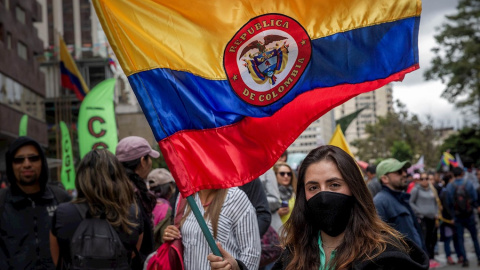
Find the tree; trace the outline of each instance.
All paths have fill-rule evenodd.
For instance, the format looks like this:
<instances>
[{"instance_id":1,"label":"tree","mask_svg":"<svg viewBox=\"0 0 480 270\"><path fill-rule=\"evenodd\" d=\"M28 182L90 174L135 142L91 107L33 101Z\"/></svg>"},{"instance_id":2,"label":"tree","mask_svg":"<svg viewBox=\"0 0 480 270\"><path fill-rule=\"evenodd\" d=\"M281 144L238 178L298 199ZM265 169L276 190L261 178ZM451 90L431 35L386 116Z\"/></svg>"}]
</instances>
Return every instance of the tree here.
<instances>
[{"instance_id":1,"label":"tree","mask_svg":"<svg viewBox=\"0 0 480 270\"><path fill-rule=\"evenodd\" d=\"M392 147L391 145L390 150L392 157L398 160L412 160L413 156L413 152L410 146L404 141L394 141Z\"/></svg>"},{"instance_id":2,"label":"tree","mask_svg":"<svg viewBox=\"0 0 480 270\"><path fill-rule=\"evenodd\" d=\"M471 127L466 127L458 131L458 133L449 136L444 142L439 149L443 152L449 150L453 154L459 154L462 160L462 161L469 160L473 161L476 167L480 167L480 126L475 126Z\"/></svg>"},{"instance_id":3,"label":"tree","mask_svg":"<svg viewBox=\"0 0 480 270\"><path fill-rule=\"evenodd\" d=\"M432 49L436 56L431 60L432 67L423 74L427 80L441 79L441 81L447 85L441 96L454 104L459 108L464 108L477 114L480 121L480 0L459 0L457 8L457 13L446 17L448 21L439 28L440 32L435 38L438 46Z\"/></svg>"},{"instance_id":4,"label":"tree","mask_svg":"<svg viewBox=\"0 0 480 270\"><path fill-rule=\"evenodd\" d=\"M433 120L429 117L426 124L422 123L415 114L409 114L404 105L397 100L397 104L398 112L389 113L384 117L378 117L377 122L372 125L367 125L365 130L367 134L366 139L359 139L352 142L352 146L355 146L358 150L355 155L362 160L372 162L391 157L395 157L402 160L406 160L415 163L420 156L424 155L426 167L434 168L440 157L440 153L433 143L435 141L436 135L432 124Z\"/></svg>"}]
</instances>

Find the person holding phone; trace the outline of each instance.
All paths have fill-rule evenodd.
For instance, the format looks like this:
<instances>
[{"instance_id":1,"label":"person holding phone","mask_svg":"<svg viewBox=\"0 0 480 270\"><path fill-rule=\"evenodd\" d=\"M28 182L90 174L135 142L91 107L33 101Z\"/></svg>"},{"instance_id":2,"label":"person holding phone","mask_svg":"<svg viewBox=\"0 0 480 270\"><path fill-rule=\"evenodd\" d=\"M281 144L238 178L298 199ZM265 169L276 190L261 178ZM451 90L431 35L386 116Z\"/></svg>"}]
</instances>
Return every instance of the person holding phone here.
<instances>
[{"instance_id":1,"label":"person holding phone","mask_svg":"<svg viewBox=\"0 0 480 270\"><path fill-rule=\"evenodd\" d=\"M287 221L290 216L293 206L295 202L295 189L297 180L295 175L292 169L287 163L283 162L279 162L274 165L273 169L275 173L277 181L280 194L280 198L282 202L280 207L277 212L279 215L283 224Z\"/></svg>"}]
</instances>

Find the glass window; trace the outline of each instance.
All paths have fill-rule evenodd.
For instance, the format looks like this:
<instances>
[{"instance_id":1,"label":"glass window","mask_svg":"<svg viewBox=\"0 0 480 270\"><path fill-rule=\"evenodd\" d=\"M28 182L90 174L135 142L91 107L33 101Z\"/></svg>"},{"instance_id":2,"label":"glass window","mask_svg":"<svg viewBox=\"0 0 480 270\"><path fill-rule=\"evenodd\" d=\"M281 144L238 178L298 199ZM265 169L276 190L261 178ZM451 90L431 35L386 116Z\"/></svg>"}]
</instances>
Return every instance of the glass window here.
<instances>
[{"instance_id":1,"label":"glass window","mask_svg":"<svg viewBox=\"0 0 480 270\"><path fill-rule=\"evenodd\" d=\"M7 32L6 48L9 49L13 48L12 47L12 38L11 33Z\"/></svg>"},{"instance_id":2,"label":"glass window","mask_svg":"<svg viewBox=\"0 0 480 270\"><path fill-rule=\"evenodd\" d=\"M15 11L16 15L16 19L20 22L24 24L26 23L25 14L25 13L24 9L18 6L17 5Z\"/></svg>"},{"instance_id":3,"label":"glass window","mask_svg":"<svg viewBox=\"0 0 480 270\"><path fill-rule=\"evenodd\" d=\"M25 60L28 60L27 53L27 48L25 44L19 41L17 45L17 52L19 57Z\"/></svg>"}]
</instances>

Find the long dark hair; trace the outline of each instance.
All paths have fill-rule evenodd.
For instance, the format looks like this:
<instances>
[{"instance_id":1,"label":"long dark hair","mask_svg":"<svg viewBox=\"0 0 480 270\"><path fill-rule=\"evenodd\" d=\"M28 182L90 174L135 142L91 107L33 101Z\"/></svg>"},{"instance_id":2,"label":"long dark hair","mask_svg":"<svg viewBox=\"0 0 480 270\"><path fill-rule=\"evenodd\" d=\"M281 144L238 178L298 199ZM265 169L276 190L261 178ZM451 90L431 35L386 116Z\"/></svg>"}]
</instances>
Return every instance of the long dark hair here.
<instances>
[{"instance_id":1,"label":"long dark hair","mask_svg":"<svg viewBox=\"0 0 480 270\"><path fill-rule=\"evenodd\" d=\"M119 227L124 231L128 233L137 225L129 220L129 210L131 206L135 204L133 187L126 176L123 167L114 155L107 150L103 149L89 151L81 161L77 170L75 186L78 192L78 196L74 203L88 203L90 213L94 216L100 216L104 213L107 220L112 226Z\"/></svg>"},{"instance_id":2,"label":"long dark hair","mask_svg":"<svg viewBox=\"0 0 480 270\"><path fill-rule=\"evenodd\" d=\"M292 254L292 258L286 269L290 270L311 269L319 269L320 262L319 257L318 236L305 217L307 203L304 184L306 171L310 165L323 161L333 162L337 167L353 196L355 200L351 216L344 235L344 240L338 247L334 258L329 264L338 269L350 268L353 261L373 259L386 249L386 244L391 244L407 252L407 246L400 234L381 220L376 213L372 197L366 186L358 166L351 156L338 147L327 145L312 150L306 157L299 168L299 178L297 184L297 196L292 213L284 228L282 242L285 247L289 248Z\"/></svg>"},{"instance_id":3,"label":"long dark hair","mask_svg":"<svg viewBox=\"0 0 480 270\"><path fill-rule=\"evenodd\" d=\"M156 197L148 191L148 189L144 179L141 178L135 171L135 170L140 164L142 157L134 160L122 162L123 167L125 168L126 173L128 177L137 189L137 194L142 203L145 210L150 217L156 205ZM148 155L142 158L149 158Z\"/></svg>"}]
</instances>

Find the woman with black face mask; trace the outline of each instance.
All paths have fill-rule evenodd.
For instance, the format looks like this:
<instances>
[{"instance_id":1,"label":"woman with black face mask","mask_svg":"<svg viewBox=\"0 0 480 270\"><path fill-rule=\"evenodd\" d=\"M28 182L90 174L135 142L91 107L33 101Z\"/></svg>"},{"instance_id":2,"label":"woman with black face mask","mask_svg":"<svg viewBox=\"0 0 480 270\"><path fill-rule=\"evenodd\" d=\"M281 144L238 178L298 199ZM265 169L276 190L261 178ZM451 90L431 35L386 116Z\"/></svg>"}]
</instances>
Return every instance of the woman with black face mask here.
<instances>
[{"instance_id":1,"label":"woman with black face mask","mask_svg":"<svg viewBox=\"0 0 480 270\"><path fill-rule=\"evenodd\" d=\"M283 239L284 251L281 257L272 269L304 270L369 269L428 269L429 265L428 257L420 248L382 221L377 215L371 194L368 190L359 169L354 159L338 147L326 145L311 151L304 160L300 168L297 186L297 195L295 204L289 219L285 224Z\"/></svg>"}]
</instances>

